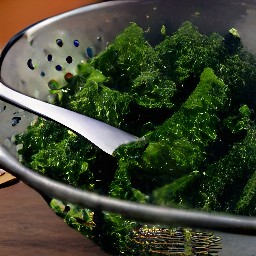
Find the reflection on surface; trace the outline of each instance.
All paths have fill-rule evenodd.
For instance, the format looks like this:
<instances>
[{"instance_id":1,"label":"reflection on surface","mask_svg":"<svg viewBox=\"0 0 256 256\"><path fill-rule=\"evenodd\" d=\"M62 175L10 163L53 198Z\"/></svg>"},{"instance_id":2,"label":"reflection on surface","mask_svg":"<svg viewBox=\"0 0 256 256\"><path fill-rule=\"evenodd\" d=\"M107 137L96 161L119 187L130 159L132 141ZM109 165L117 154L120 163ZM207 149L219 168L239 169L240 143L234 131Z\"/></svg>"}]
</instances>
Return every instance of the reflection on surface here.
<instances>
[{"instance_id":1,"label":"reflection on surface","mask_svg":"<svg viewBox=\"0 0 256 256\"><path fill-rule=\"evenodd\" d=\"M256 254L256 237L254 236L237 235L218 232L214 232L215 236L220 236L222 239L222 249L219 253L219 256L255 256Z\"/></svg>"}]
</instances>

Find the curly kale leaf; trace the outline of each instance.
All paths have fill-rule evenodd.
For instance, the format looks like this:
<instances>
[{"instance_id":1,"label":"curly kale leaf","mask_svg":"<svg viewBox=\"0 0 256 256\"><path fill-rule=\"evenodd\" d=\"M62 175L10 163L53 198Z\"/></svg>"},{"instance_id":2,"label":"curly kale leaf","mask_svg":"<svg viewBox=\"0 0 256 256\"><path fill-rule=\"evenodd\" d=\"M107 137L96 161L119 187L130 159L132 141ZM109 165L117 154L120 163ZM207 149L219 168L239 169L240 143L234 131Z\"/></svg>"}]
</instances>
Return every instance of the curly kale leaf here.
<instances>
[{"instance_id":1,"label":"curly kale leaf","mask_svg":"<svg viewBox=\"0 0 256 256\"><path fill-rule=\"evenodd\" d=\"M134 81L132 87L131 93L133 94L138 105L148 108L167 108L171 109L174 105L172 101L172 97L173 97L176 91L176 84L172 81L162 77L161 73L157 71L145 71L140 74Z\"/></svg>"},{"instance_id":2,"label":"curly kale leaf","mask_svg":"<svg viewBox=\"0 0 256 256\"><path fill-rule=\"evenodd\" d=\"M82 234L86 236L90 236L92 232L92 230L95 226L95 224L93 221L93 213L91 210L82 208L77 205L71 204L70 203L66 204L65 204L61 201L57 199L52 199L50 203L50 205L54 212L59 216L63 218L68 225L77 230Z\"/></svg>"},{"instance_id":3,"label":"curly kale leaf","mask_svg":"<svg viewBox=\"0 0 256 256\"><path fill-rule=\"evenodd\" d=\"M195 188L199 186L200 184L200 177L199 173L195 172L196 173L191 173L187 175L185 175L169 184L167 184L161 187L154 190L151 197L151 201L156 204L160 205L164 205L172 207L174 206L177 207L187 207L194 208L195 204L195 198L199 195L197 190Z\"/></svg>"},{"instance_id":4,"label":"curly kale leaf","mask_svg":"<svg viewBox=\"0 0 256 256\"><path fill-rule=\"evenodd\" d=\"M255 184L255 180L252 174L255 161L252 156L248 159L250 153L253 154L252 150L254 138L253 124L250 118L251 112L247 106L243 104L240 108L237 115L229 117L223 120L224 125L228 127L233 136L237 141L233 140L229 152L220 154L220 159L209 165L209 156L199 170L182 177L153 191L152 199L155 203L173 206L174 205L179 205L179 207L202 207L202 202L205 203L203 208L209 210L228 210L249 215L255 213L255 207L252 206L255 199L255 194L253 191ZM219 145L215 150L214 155L218 151L223 152L222 145ZM231 143L230 139L225 138L227 143ZM220 205L226 205L227 208L220 208ZM244 133L242 138L240 133ZM208 165L209 167L203 168ZM209 150L206 152L209 154Z\"/></svg>"},{"instance_id":5,"label":"curly kale leaf","mask_svg":"<svg viewBox=\"0 0 256 256\"><path fill-rule=\"evenodd\" d=\"M226 85L216 77L210 68L206 68L202 74L200 81L197 87L180 109L176 112L160 126L154 131L150 133L145 137L145 141L124 145L117 150L115 154L119 162L119 168L117 173L122 173L124 183L131 182L128 189L134 188L138 188L145 193L151 193L152 188L159 187L172 182L177 179L190 172L198 170L205 159L207 147L217 139L217 132L219 128L219 124L218 113L222 111L228 101ZM119 187L119 193L125 195L125 187L122 182L120 187L115 183L111 183Z\"/></svg>"},{"instance_id":6,"label":"curly kale leaf","mask_svg":"<svg viewBox=\"0 0 256 256\"><path fill-rule=\"evenodd\" d=\"M127 125L127 121L124 119L128 115L131 98L127 93L121 93L117 91L109 89L108 87L94 83L88 83L87 81L87 85L73 97L69 104L71 110L90 116L94 118L105 122L116 127L122 127L124 130Z\"/></svg>"},{"instance_id":7,"label":"curly kale leaf","mask_svg":"<svg viewBox=\"0 0 256 256\"><path fill-rule=\"evenodd\" d=\"M145 39L143 30L136 24L132 23L129 27L124 30L106 50L92 61L92 65L96 68L102 71L105 76L110 78L108 86L117 90L129 92L133 96L137 104L149 108L172 108L173 106L171 99L177 89L174 82L164 77L160 70L156 65L156 63L159 57L155 50Z\"/></svg>"},{"instance_id":8,"label":"curly kale leaf","mask_svg":"<svg viewBox=\"0 0 256 256\"><path fill-rule=\"evenodd\" d=\"M112 178L116 163L114 158L104 153L86 140L75 134L71 131L60 125L52 121L46 120L39 118L38 122L32 126L23 134L17 138L17 142L23 144L22 148L19 152L22 156L22 162L35 171L40 173L55 180L75 186L105 193L109 182ZM104 177L106 172L108 172L108 176Z\"/></svg>"},{"instance_id":9,"label":"curly kale leaf","mask_svg":"<svg viewBox=\"0 0 256 256\"><path fill-rule=\"evenodd\" d=\"M207 210L215 210L232 212L236 212L236 204L238 204L238 211L248 212L247 213L251 212L250 203L255 199L253 195L249 197L253 184L253 175L255 171L256 161L256 149L255 145L256 141L256 128L253 126L248 129L246 137L240 142L235 143L229 152L218 161L208 166L208 167L205 171L206 175L203 183L200 189L204 199L201 203L202 207Z\"/></svg>"},{"instance_id":10,"label":"curly kale leaf","mask_svg":"<svg viewBox=\"0 0 256 256\"><path fill-rule=\"evenodd\" d=\"M95 223L100 225L97 225L93 232L94 240L95 241L108 252L112 255L137 255L138 252L134 250L136 248L131 248L130 237L132 230L138 225L135 221L128 220L119 215L105 212L95 216Z\"/></svg>"},{"instance_id":11,"label":"curly kale leaf","mask_svg":"<svg viewBox=\"0 0 256 256\"><path fill-rule=\"evenodd\" d=\"M235 208L236 213L243 215L255 216L256 214L256 206L255 208L256 202L256 174L255 170L253 174L252 174L244 188L240 198L236 206L236 210Z\"/></svg>"},{"instance_id":12,"label":"curly kale leaf","mask_svg":"<svg viewBox=\"0 0 256 256\"><path fill-rule=\"evenodd\" d=\"M177 83L183 83L185 79L186 79L192 75L195 76L199 76L203 71L205 67L210 67L215 70L219 63L219 60L224 50L224 38L218 34L214 33L209 36L201 34L195 26L190 22L184 22L178 30L172 35L165 38L156 48L159 57L158 62L159 68L163 69L166 76L170 78Z\"/></svg>"},{"instance_id":13,"label":"curly kale leaf","mask_svg":"<svg viewBox=\"0 0 256 256\"><path fill-rule=\"evenodd\" d=\"M256 60L254 55L248 51L243 45L241 39L239 35L235 29L231 29L225 38L225 49L219 66L216 70L216 74L227 84L230 90L230 94L232 101L230 106L230 110L239 108L241 104L246 104L251 108L255 109L256 105L255 97L253 97L255 90L256 70L255 68L256 64Z\"/></svg>"},{"instance_id":14,"label":"curly kale leaf","mask_svg":"<svg viewBox=\"0 0 256 256\"><path fill-rule=\"evenodd\" d=\"M143 157L148 166L154 166L154 162L151 158L155 159L157 154L160 160L162 152L155 148L161 148L165 146L165 150L169 153L169 159L173 159L177 166L186 170L197 170L200 165L206 156L206 147L211 143L217 139L217 134L219 123L218 113L220 113L225 107L228 101L227 92L228 90L226 85L219 79L215 75L212 69L206 68L201 75L200 81L198 85L178 111L174 113L172 117L168 119L152 134L151 139L152 141L146 150ZM176 169L176 167L167 164L166 169L169 170ZM161 143L161 147L157 145ZM164 162L161 166L165 166Z\"/></svg>"},{"instance_id":15,"label":"curly kale leaf","mask_svg":"<svg viewBox=\"0 0 256 256\"><path fill-rule=\"evenodd\" d=\"M252 122L250 118L252 113L247 105L243 105L239 108L238 113L238 114L234 116L231 115L224 120L224 124L231 132L235 134L246 130L251 126Z\"/></svg>"},{"instance_id":16,"label":"curly kale leaf","mask_svg":"<svg viewBox=\"0 0 256 256\"><path fill-rule=\"evenodd\" d=\"M147 142L143 140L136 143L128 143L130 144L120 146L114 153L114 155L118 162L118 167L115 173L114 178L110 186L109 193L112 197L120 198L122 199L143 202L147 201L147 197L141 192L142 185L137 184L139 188L137 191L136 186L131 180L133 175L138 175L142 167L140 163L140 159L141 155L145 149ZM146 184L146 179L145 182Z\"/></svg>"},{"instance_id":17,"label":"curly kale leaf","mask_svg":"<svg viewBox=\"0 0 256 256\"><path fill-rule=\"evenodd\" d=\"M139 26L133 23L125 29L121 34L117 36L113 43L107 47L108 48L92 61L92 65L97 69L101 70L104 75L111 78L113 83L112 87L118 86L118 90L129 91L134 79L139 76L141 72L150 71L154 71L154 66L155 54L154 50L148 43L145 39L143 30Z\"/></svg>"},{"instance_id":18,"label":"curly kale leaf","mask_svg":"<svg viewBox=\"0 0 256 256\"><path fill-rule=\"evenodd\" d=\"M27 155L29 154L23 154L23 161L27 163L28 167L53 179L75 186L85 186L90 189L93 189L95 180L93 172L89 169L89 164L94 162L96 158L97 152L94 146L83 140L72 132L64 128L60 125L50 121L41 120L37 125L32 126L27 133L24 134L22 140L23 144L23 148L26 148L26 153L28 148L33 147L32 143L41 145L34 151L32 156ZM61 134L62 136L53 138L52 134ZM53 128L48 130L42 129L42 127ZM32 131L33 129L33 137L29 137ZM42 145L41 141L45 141Z\"/></svg>"},{"instance_id":19,"label":"curly kale leaf","mask_svg":"<svg viewBox=\"0 0 256 256\"><path fill-rule=\"evenodd\" d=\"M28 127L25 133L18 135L17 134L16 140L17 138L17 143L19 143L23 144L22 150L21 148L18 153L22 156L23 162L24 160L26 164L27 163L31 162L32 160L33 155L39 152L42 148L46 148L48 146L49 142L50 141L55 142L57 143L62 141L66 136L66 132L64 129L60 129L61 126L57 123L51 121L47 121L43 118L39 117L34 124Z\"/></svg>"}]
</instances>

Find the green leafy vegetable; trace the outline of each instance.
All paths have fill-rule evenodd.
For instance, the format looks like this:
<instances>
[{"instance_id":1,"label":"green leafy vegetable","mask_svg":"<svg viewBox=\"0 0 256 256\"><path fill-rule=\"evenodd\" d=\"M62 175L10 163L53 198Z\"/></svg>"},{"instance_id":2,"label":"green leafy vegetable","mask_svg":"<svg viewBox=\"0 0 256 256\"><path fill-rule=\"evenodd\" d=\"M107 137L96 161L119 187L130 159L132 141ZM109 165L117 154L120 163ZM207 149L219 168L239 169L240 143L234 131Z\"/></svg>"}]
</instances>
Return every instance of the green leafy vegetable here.
<instances>
[{"instance_id":1,"label":"green leafy vegetable","mask_svg":"<svg viewBox=\"0 0 256 256\"><path fill-rule=\"evenodd\" d=\"M32 169L54 179L85 189L117 198L139 202L189 208L194 207L211 211L215 210L255 216L256 212L256 177L255 173L256 159L256 135L255 120L256 102L255 98L256 60L243 46L237 31L232 27L225 37L215 33L203 36L191 22L186 22L174 33L168 36L164 26L159 32L163 39L157 46L150 45L145 39L143 30L133 22L100 54L85 64L78 65L76 76L66 75L66 86L60 86L54 81L49 82L49 91L57 96L57 104L61 106L106 122L140 137L144 136L144 140L121 146L114 152L114 156L108 156L89 142L58 124L41 118L16 140L24 145L20 152L22 161ZM131 234L135 234L140 224L116 215L98 211L91 212L76 206L68 206L53 200L51 205L69 224L95 240L110 253L115 254L137 255L139 250L147 255L149 248L148 244L138 243L136 249L132 243Z\"/></svg>"}]
</instances>

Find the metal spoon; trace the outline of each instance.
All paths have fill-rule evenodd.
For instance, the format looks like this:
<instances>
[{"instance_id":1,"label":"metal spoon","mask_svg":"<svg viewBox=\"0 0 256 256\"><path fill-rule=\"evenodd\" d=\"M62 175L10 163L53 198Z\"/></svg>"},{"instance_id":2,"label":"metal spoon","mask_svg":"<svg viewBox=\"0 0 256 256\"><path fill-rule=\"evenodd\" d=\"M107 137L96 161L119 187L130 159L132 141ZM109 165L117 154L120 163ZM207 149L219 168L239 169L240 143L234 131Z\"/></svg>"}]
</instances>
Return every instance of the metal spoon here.
<instances>
[{"instance_id":1,"label":"metal spoon","mask_svg":"<svg viewBox=\"0 0 256 256\"><path fill-rule=\"evenodd\" d=\"M114 127L107 124L91 118L63 108L32 98L17 92L11 89L0 83L0 96L5 99L26 109L38 114L49 118L60 123L76 132L89 140L108 154L112 154L115 149L122 144L137 140L138 138L132 135Z\"/></svg>"}]
</instances>

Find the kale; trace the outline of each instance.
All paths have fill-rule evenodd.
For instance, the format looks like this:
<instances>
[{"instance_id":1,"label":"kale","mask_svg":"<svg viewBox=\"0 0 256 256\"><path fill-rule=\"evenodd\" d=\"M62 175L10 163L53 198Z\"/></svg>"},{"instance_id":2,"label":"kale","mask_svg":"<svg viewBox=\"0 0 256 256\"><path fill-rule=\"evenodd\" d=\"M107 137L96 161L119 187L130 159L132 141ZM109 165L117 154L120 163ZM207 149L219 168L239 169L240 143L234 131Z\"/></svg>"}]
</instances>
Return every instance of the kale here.
<instances>
[{"instance_id":1,"label":"kale","mask_svg":"<svg viewBox=\"0 0 256 256\"><path fill-rule=\"evenodd\" d=\"M109 213L101 213L99 219L95 222L100 224L93 230L93 237L95 241L109 253L112 255L118 255L122 254L127 255L138 255L138 251L137 251L130 247L130 236L132 231L138 224L134 221L128 220L121 216L117 214Z\"/></svg>"},{"instance_id":2,"label":"kale","mask_svg":"<svg viewBox=\"0 0 256 256\"><path fill-rule=\"evenodd\" d=\"M218 34L214 33L209 36L201 34L193 24L189 22L184 22L178 30L171 36L166 35L165 39L155 48L159 56L158 61L158 65L166 76L171 78L176 83L183 83L189 76L200 76L205 67L211 67L215 72L220 62L224 49L224 38Z\"/></svg>"},{"instance_id":3,"label":"kale","mask_svg":"<svg viewBox=\"0 0 256 256\"><path fill-rule=\"evenodd\" d=\"M147 197L143 193L138 191L135 187L137 181L139 190L142 190L141 182L140 182L143 178L143 174L141 173L142 167L140 161L141 154L143 153L147 145L147 141L141 141L136 143L131 143L127 145L120 146L119 149L114 152L114 154L118 162L118 169L117 169L113 180L110 186L109 194L114 197L129 200L141 202L147 202ZM147 182L152 176L152 172L150 176L149 172L144 183L145 187L149 184ZM141 172L140 180L136 179L131 182L132 176L136 177Z\"/></svg>"},{"instance_id":4,"label":"kale","mask_svg":"<svg viewBox=\"0 0 256 256\"><path fill-rule=\"evenodd\" d=\"M228 88L220 79L218 79L210 68L206 68L201 75L199 84L180 108L177 112L176 112L160 126L156 130L151 136L150 139L154 145L157 144L165 145L170 155L170 159L173 159L179 169L183 168L187 170L196 170L205 157L205 149L211 142L216 140L219 120L217 115L226 107L228 100L227 92ZM145 158L147 158L148 165L154 165L153 160L151 164L150 159L152 148L149 148L145 153ZM176 168L173 166L169 166L165 167L170 170ZM156 153L153 145L153 155L157 154ZM160 154L157 157L160 157L161 152Z\"/></svg>"},{"instance_id":5,"label":"kale","mask_svg":"<svg viewBox=\"0 0 256 256\"><path fill-rule=\"evenodd\" d=\"M254 172L248 180L241 194L241 196L239 200L236 205L235 210L236 213L243 215L255 216L256 214L256 207L255 209L256 201L256 189L255 191L256 183L256 173L254 170Z\"/></svg>"},{"instance_id":6,"label":"kale","mask_svg":"<svg viewBox=\"0 0 256 256\"><path fill-rule=\"evenodd\" d=\"M95 223L93 221L93 215L94 215L92 211L88 209L84 209L76 205L71 204L69 203L65 204L62 202L56 199L52 199L50 203L50 205L54 212L59 216L64 219L66 223L67 223L72 227L79 231L81 233L85 235L90 236L94 227L95 227Z\"/></svg>"},{"instance_id":7,"label":"kale","mask_svg":"<svg viewBox=\"0 0 256 256\"><path fill-rule=\"evenodd\" d=\"M129 27L124 30L120 35L118 35L112 44L108 46L106 50L99 54L92 62L92 64L96 69L101 70L104 75L111 78L111 88L116 88L121 91L130 91L134 79L136 79L141 73L155 71L154 62L157 57L153 48L145 39L143 30L136 24L132 23Z\"/></svg>"},{"instance_id":8,"label":"kale","mask_svg":"<svg viewBox=\"0 0 256 256\"><path fill-rule=\"evenodd\" d=\"M86 141L82 140L75 134L71 131L63 128L60 124L40 118L37 123L30 127L26 133L22 137L23 147L19 153L22 154L22 158L30 168L51 178L77 187L79 186L83 187L86 183L86 188L91 190L95 185L95 174L89 169L89 165L93 163L97 156L97 151L94 146L90 144Z\"/></svg>"},{"instance_id":9,"label":"kale","mask_svg":"<svg viewBox=\"0 0 256 256\"><path fill-rule=\"evenodd\" d=\"M238 33L233 27L225 36L215 33L204 35L190 22L184 22L178 30L171 35L167 35L164 26L161 30L163 41L154 47L145 39L143 29L133 22L102 52L87 62L77 66L77 75L65 74L66 84L61 86L54 80L49 81L49 92L56 95L56 104L107 123L143 138L137 142L122 145L109 157L85 139L54 122L40 118L23 134L18 136L17 143L22 143L23 147L20 152L22 162L34 170L54 179L71 185L114 197L144 203L149 203L188 208L195 207L209 211L215 210L255 216L255 196L256 135L255 120L256 102L254 97L256 76L256 58L244 48ZM93 228L82 228L80 214L86 209L76 208L65 215L53 201L52 205L70 224L88 235L111 253L118 254L123 253L137 255L138 251L130 245L129 236L138 223L129 221L118 215L97 211L93 212Z\"/></svg>"},{"instance_id":10,"label":"kale","mask_svg":"<svg viewBox=\"0 0 256 256\"><path fill-rule=\"evenodd\" d=\"M112 186L119 191L120 198L133 200L132 188L140 189L144 193L151 193L153 188L163 186L168 183L170 183L186 174L198 170L207 156L206 150L208 145L217 139L217 132L219 125L219 120L217 114L223 110L228 101L226 85L216 77L211 69L206 68L201 75L200 83L180 109L176 112L152 133L146 137L146 141L122 146L115 153L119 161L118 164L117 176L119 183L119 187L114 179ZM131 182L129 191L126 187L127 182ZM114 189L110 190L113 194ZM129 194L131 198L127 198ZM123 179L124 182L119 182Z\"/></svg>"},{"instance_id":11,"label":"kale","mask_svg":"<svg viewBox=\"0 0 256 256\"><path fill-rule=\"evenodd\" d=\"M172 108L173 106L171 99L176 90L174 82L163 75L160 68L156 64L159 57L157 52L145 39L143 30L136 24L132 23L129 27L124 30L106 50L92 61L92 65L96 68L102 71L104 75L110 78L108 83L110 87L120 91L127 91L133 98L137 104L149 108Z\"/></svg>"},{"instance_id":12,"label":"kale","mask_svg":"<svg viewBox=\"0 0 256 256\"><path fill-rule=\"evenodd\" d=\"M92 117L105 122L116 127L124 128L128 125L125 119L129 112L129 108L131 100L131 97L126 93L121 93L115 90L112 90L105 86L94 81L89 81L87 80L82 90L76 93L72 98L69 103L69 108L72 110Z\"/></svg>"},{"instance_id":13,"label":"kale","mask_svg":"<svg viewBox=\"0 0 256 256\"><path fill-rule=\"evenodd\" d=\"M194 203L195 201L195 197L196 199L199 195L198 191L193 188L200 186L201 179L200 175L196 172L186 175L182 176L182 177L175 180L171 183L165 185L159 188L157 188L153 191L151 201L155 204L168 206L173 207L191 208L195 207Z\"/></svg>"},{"instance_id":14,"label":"kale","mask_svg":"<svg viewBox=\"0 0 256 256\"><path fill-rule=\"evenodd\" d=\"M254 176L256 161L256 150L255 146L256 138L256 130L254 125L248 129L246 137L240 142L235 143L229 152L219 160L208 166L208 167L205 171L205 176L204 180L201 184L200 189L203 199L199 204L202 209L220 211L231 212L235 213L237 212L255 215L255 208L251 203L255 202L255 195L252 191L252 187L255 183Z\"/></svg>"}]
</instances>

